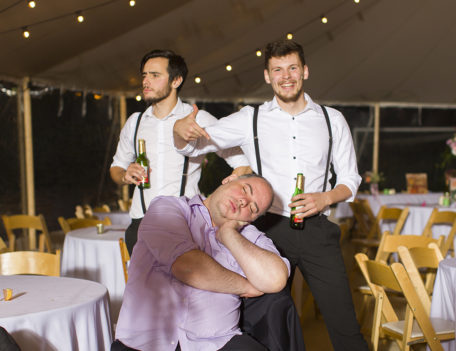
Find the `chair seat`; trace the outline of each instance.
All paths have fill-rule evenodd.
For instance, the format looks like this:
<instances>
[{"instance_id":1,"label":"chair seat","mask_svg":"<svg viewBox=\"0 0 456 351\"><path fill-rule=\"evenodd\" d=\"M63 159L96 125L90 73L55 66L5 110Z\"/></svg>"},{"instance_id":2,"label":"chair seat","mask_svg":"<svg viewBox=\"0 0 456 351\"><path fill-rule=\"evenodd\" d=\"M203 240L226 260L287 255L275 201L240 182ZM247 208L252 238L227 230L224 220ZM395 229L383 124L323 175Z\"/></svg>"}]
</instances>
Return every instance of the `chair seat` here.
<instances>
[{"instance_id":1,"label":"chair seat","mask_svg":"<svg viewBox=\"0 0 456 351\"><path fill-rule=\"evenodd\" d=\"M367 247L378 247L380 243L380 240L376 239L359 238L355 238L351 240L355 245L359 245Z\"/></svg>"},{"instance_id":2,"label":"chair seat","mask_svg":"<svg viewBox=\"0 0 456 351\"><path fill-rule=\"evenodd\" d=\"M438 318L430 318L432 324L435 330L436 334L443 338L440 340L454 339L455 335L455 322L450 320L446 320ZM391 322L382 324L382 328L394 334L403 335L405 321L401 320L403 321ZM418 324L415 319L413 324L411 336L412 339L423 339L424 336Z\"/></svg>"}]
</instances>

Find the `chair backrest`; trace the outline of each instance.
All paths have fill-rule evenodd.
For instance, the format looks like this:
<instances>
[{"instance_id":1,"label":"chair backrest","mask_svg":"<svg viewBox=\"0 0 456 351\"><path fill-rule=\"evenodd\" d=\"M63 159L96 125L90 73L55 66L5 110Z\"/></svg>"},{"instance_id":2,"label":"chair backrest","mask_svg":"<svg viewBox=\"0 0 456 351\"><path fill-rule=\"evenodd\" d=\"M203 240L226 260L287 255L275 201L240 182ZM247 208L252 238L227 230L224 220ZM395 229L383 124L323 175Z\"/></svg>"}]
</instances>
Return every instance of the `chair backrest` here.
<instances>
[{"instance_id":1,"label":"chair backrest","mask_svg":"<svg viewBox=\"0 0 456 351\"><path fill-rule=\"evenodd\" d=\"M17 229L32 229L29 233L29 250L36 250L36 235L35 230L40 231L39 238L39 250L44 252L45 245L48 252L52 252L51 240L44 217L40 214L35 216L20 214L18 215L2 215L2 219L7 233L10 251L14 251L15 249L16 236L13 231Z\"/></svg>"},{"instance_id":2,"label":"chair backrest","mask_svg":"<svg viewBox=\"0 0 456 351\"><path fill-rule=\"evenodd\" d=\"M385 231L382 236L376 256L375 261L386 263L391 254L398 252L398 246L404 246L408 248L419 247L427 247L431 243L436 243L440 249L443 245L444 241L444 237L442 236L437 239L421 236L423 235L393 235L390 231Z\"/></svg>"},{"instance_id":3,"label":"chair backrest","mask_svg":"<svg viewBox=\"0 0 456 351\"><path fill-rule=\"evenodd\" d=\"M349 203L349 205L353 213L355 219L354 228L355 232L355 236L363 237L367 237L368 233L370 232L371 228L375 222L375 217L373 213L369 204L368 200L364 199L355 199L354 201Z\"/></svg>"},{"instance_id":4,"label":"chair backrest","mask_svg":"<svg viewBox=\"0 0 456 351\"><path fill-rule=\"evenodd\" d=\"M426 224L422 234L424 236L433 237L433 225L448 225L450 228L446 236L445 243L442 249L442 253L446 256L448 251L452 251L454 256L454 249L453 244L456 232L456 212L450 211L441 211L440 212L438 208L434 208Z\"/></svg>"},{"instance_id":5,"label":"chair backrest","mask_svg":"<svg viewBox=\"0 0 456 351\"><path fill-rule=\"evenodd\" d=\"M75 217L78 218L85 218L83 207L80 205L76 205L75 208Z\"/></svg>"},{"instance_id":6,"label":"chair backrest","mask_svg":"<svg viewBox=\"0 0 456 351\"><path fill-rule=\"evenodd\" d=\"M103 205L96 207L92 208L93 212L101 212L106 213L111 212L111 211L110 207L106 204L103 204Z\"/></svg>"},{"instance_id":7,"label":"chair backrest","mask_svg":"<svg viewBox=\"0 0 456 351\"><path fill-rule=\"evenodd\" d=\"M129 211L131 204L131 199L127 200L118 199L118 203L119 207L120 210L125 212Z\"/></svg>"},{"instance_id":8,"label":"chair backrest","mask_svg":"<svg viewBox=\"0 0 456 351\"><path fill-rule=\"evenodd\" d=\"M130 260L130 256L125 242L123 238L119 238L119 243L120 251L122 262L123 269L125 282L126 284L128 280L128 265Z\"/></svg>"},{"instance_id":9,"label":"chair backrest","mask_svg":"<svg viewBox=\"0 0 456 351\"><path fill-rule=\"evenodd\" d=\"M112 223L109 217L106 217L102 220L86 218L83 219L79 218L68 218L66 219L62 217L58 217L58 221L61 227L66 235L69 231L78 229L82 228L95 226L100 223L104 224L105 225L111 225Z\"/></svg>"},{"instance_id":10,"label":"chair backrest","mask_svg":"<svg viewBox=\"0 0 456 351\"><path fill-rule=\"evenodd\" d=\"M395 223L394 228L392 232L395 235L399 235L403 227L408 215L409 211L409 207L401 208L394 208L384 205L380 207L380 208L375 219L374 225L372 226L367 238L376 239L380 239L382 231L380 226L385 223Z\"/></svg>"},{"instance_id":11,"label":"chair backrest","mask_svg":"<svg viewBox=\"0 0 456 351\"><path fill-rule=\"evenodd\" d=\"M9 249L3 239L0 236L0 253L7 252L9 251Z\"/></svg>"},{"instance_id":12,"label":"chair backrest","mask_svg":"<svg viewBox=\"0 0 456 351\"><path fill-rule=\"evenodd\" d=\"M60 276L60 250L57 250L55 254L33 251L18 251L2 253L0 255L0 274L3 275L30 274L54 276Z\"/></svg>"},{"instance_id":13,"label":"chair backrest","mask_svg":"<svg viewBox=\"0 0 456 351\"><path fill-rule=\"evenodd\" d=\"M428 295L424 292L418 293L403 265L399 263L394 263L390 266L380 262L369 260L365 254L360 253L355 256L357 262L371 289L376 300L372 333L372 339L373 349L377 351L379 335L382 328L382 317L386 323L399 321L397 315L385 291L386 288L403 293L407 302L403 332L402 336L399 334L393 335L401 341L402 349L406 349L411 337L412 327L415 319L424 335L422 342L427 342L432 350L443 350L439 340L430 320L429 314L424 306L430 303ZM422 298L429 301L423 302Z\"/></svg>"},{"instance_id":14,"label":"chair backrest","mask_svg":"<svg viewBox=\"0 0 456 351\"><path fill-rule=\"evenodd\" d=\"M418 247L408 248L404 246L398 246L398 252L400 259L412 281L415 286L417 293L426 292L429 298L432 292L437 269L441 260L443 260L443 256L438 246L434 243L430 243L427 247ZM430 310L430 300L423 297L420 297L425 305L425 309L429 315ZM425 282L422 281L420 270L426 269Z\"/></svg>"}]
</instances>

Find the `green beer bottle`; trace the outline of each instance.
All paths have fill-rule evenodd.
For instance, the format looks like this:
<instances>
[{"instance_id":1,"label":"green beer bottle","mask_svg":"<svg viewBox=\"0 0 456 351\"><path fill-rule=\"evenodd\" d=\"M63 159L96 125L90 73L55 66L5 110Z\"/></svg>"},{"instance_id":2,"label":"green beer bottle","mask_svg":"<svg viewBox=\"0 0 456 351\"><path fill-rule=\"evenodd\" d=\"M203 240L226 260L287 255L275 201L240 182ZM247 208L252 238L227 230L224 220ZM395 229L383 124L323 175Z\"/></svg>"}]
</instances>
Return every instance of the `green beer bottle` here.
<instances>
[{"instance_id":1,"label":"green beer bottle","mask_svg":"<svg viewBox=\"0 0 456 351\"><path fill-rule=\"evenodd\" d=\"M293 229L300 230L304 229L305 221L304 223L304 218L297 218L295 214L291 214L290 217L290 227ZM292 197L296 195L301 194L304 192L304 177L302 173L298 173L297 175L296 182L296 187ZM292 209L293 211L297 208L293 207Z\"/></svg>"},{"instance_id":2,"label":"green beer bottle","mask_svg":"<svg viewBox=\"0 0 456 351\"><path fill-rule=\"evenodd\" d=\"M136 160L136 164L137 163L143 167L146 173L146 177L145 175L140 181L140 187L145 188L150 188L150 183L149 176L150 170L149 166L149 162L146 155L145 140L143 139L138 139L138 146L139 154Z\"/></svg>"}]
</instances>

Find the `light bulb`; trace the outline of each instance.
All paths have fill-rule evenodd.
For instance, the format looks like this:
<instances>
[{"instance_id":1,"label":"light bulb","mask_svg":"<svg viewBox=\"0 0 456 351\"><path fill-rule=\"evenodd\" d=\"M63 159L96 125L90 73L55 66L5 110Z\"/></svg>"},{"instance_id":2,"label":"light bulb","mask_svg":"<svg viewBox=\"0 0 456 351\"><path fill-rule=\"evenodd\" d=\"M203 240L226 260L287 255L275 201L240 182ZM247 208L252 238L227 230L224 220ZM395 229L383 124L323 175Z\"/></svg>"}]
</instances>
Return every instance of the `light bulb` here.
<instances>
[{"instance_id":1,"label":"light bulb","mask_svg":"<svg viewBox=\"0 0 456 351\"><path fill-rule=\"evenodd\" d=\"M201 84L201 78L198 76L197 75L194 79L195 83L199 84L200 82Z\"/></svg>"},{"instance_id":2,"label":"light bulb","mask_svg":"<svg viewBox=\"0 0 456 351\"><path fill-rule=\"evenodd\" d=\"M256 56L261 57L262 55L262 54L261 50L257 49L256 52Z\"/></svg>"},{"instance_id":3,"label":"light bulb","mask_svg":"<svg viewBox=\"0 0 456 351\"><path fill-rule=\"evenodd\" d=\"M137 100L135 101L139 101L138 102L142 100L142 98L138 93L138 95L136 95L135 99Z\"/></svg>"},{"instance_id":4,"label":"light bulb","mask_svg":"<svg viewBox=\"0 0 456 351\"><path fill-rule=\"evenodd\" d=\"M30 33L28 29L27 28L23 28L23 32L22 34L24 38L28 38L30 37Z\"/></svg>"},{"instance_id":5,"label":"light bulb","mask_svg":"<svg viewBox=\"0 0 456 351\"><path fill-rule=\"evenodd\" d=\"M130 7L134 7L136 3L134 0L130 0L129 3Z\"/></svg>"},{"instance_id":6,"label":"light bulb","mask_svg":"<svg viewBox=\"0 0 456 351\"><path fill-rule=\"evenodd\" d=\"M36 2L34 1L30 1L29 0L28 5L30 8L35 8L36 6Z\"/></svg>"},{"instance_id":7,"label":"light bulb","mask_svg":"<svg viewBox=\"0 0 456 351\"><path fill-rule=\"evenodd\" d=\"M286 38L287 36L288 41L289 40L293 39L293 34L291 33L287 33Z\"/></svg>"},{"instance_id":8,"label":"light bulb","mask_svg":"<svg viewBox=\"0 0 456 351\"><path fill-rule=\"evenodd\" d=\"M325 24L329 21L328 20L327 17L323 15L321 18L321 22Z\"/></svg>"},{"instance_id":9,"label":"light bulb","mask_svg":"<svg viewBox=\"0 0 456 351\"><path fill-rule=\"evenodd\" d=\"M227 71L231 71L232 69L232 67L229 63L228 65L227 63L226 68Z\"/></svg>"}]
</instances>

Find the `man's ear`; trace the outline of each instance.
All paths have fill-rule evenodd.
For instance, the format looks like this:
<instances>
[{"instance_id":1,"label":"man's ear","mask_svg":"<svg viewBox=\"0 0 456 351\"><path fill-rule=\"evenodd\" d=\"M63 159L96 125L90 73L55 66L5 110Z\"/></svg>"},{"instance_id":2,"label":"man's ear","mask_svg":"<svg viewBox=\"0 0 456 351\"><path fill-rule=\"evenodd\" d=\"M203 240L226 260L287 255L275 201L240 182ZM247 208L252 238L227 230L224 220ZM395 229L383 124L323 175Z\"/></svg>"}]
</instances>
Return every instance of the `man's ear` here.
<instances>
[{"instance_id":1,"label":"man's ear","mask_svg":"<svg viewBox=\"0 0 456 351\"><path fill-rule=\"evenodd\" d=\"M172 87L175 89L176 89L182 84L183 80L182 76L179 76L175 78L172 83Z\"/></svg>"},{"instance_id":2,"label":"man's ear","mask_svg":"<svg viewBox=\"0 0 456 351\"><path fill-rule=\"evenodd\" d=\"M222 184L226 184L238 178L238 175L234 174L232 174L222 180Z\"/></svg>"},{"instance_id":3,"label":"man's ear","mask_svg":"<svg viewBox=\"0 0 456 351\"><path fill-rule=\"evenodd\" d=\"M264 78L267 84L271 84L268 70L266 69L264 69Z\"/></svg>"}]
</instances>

